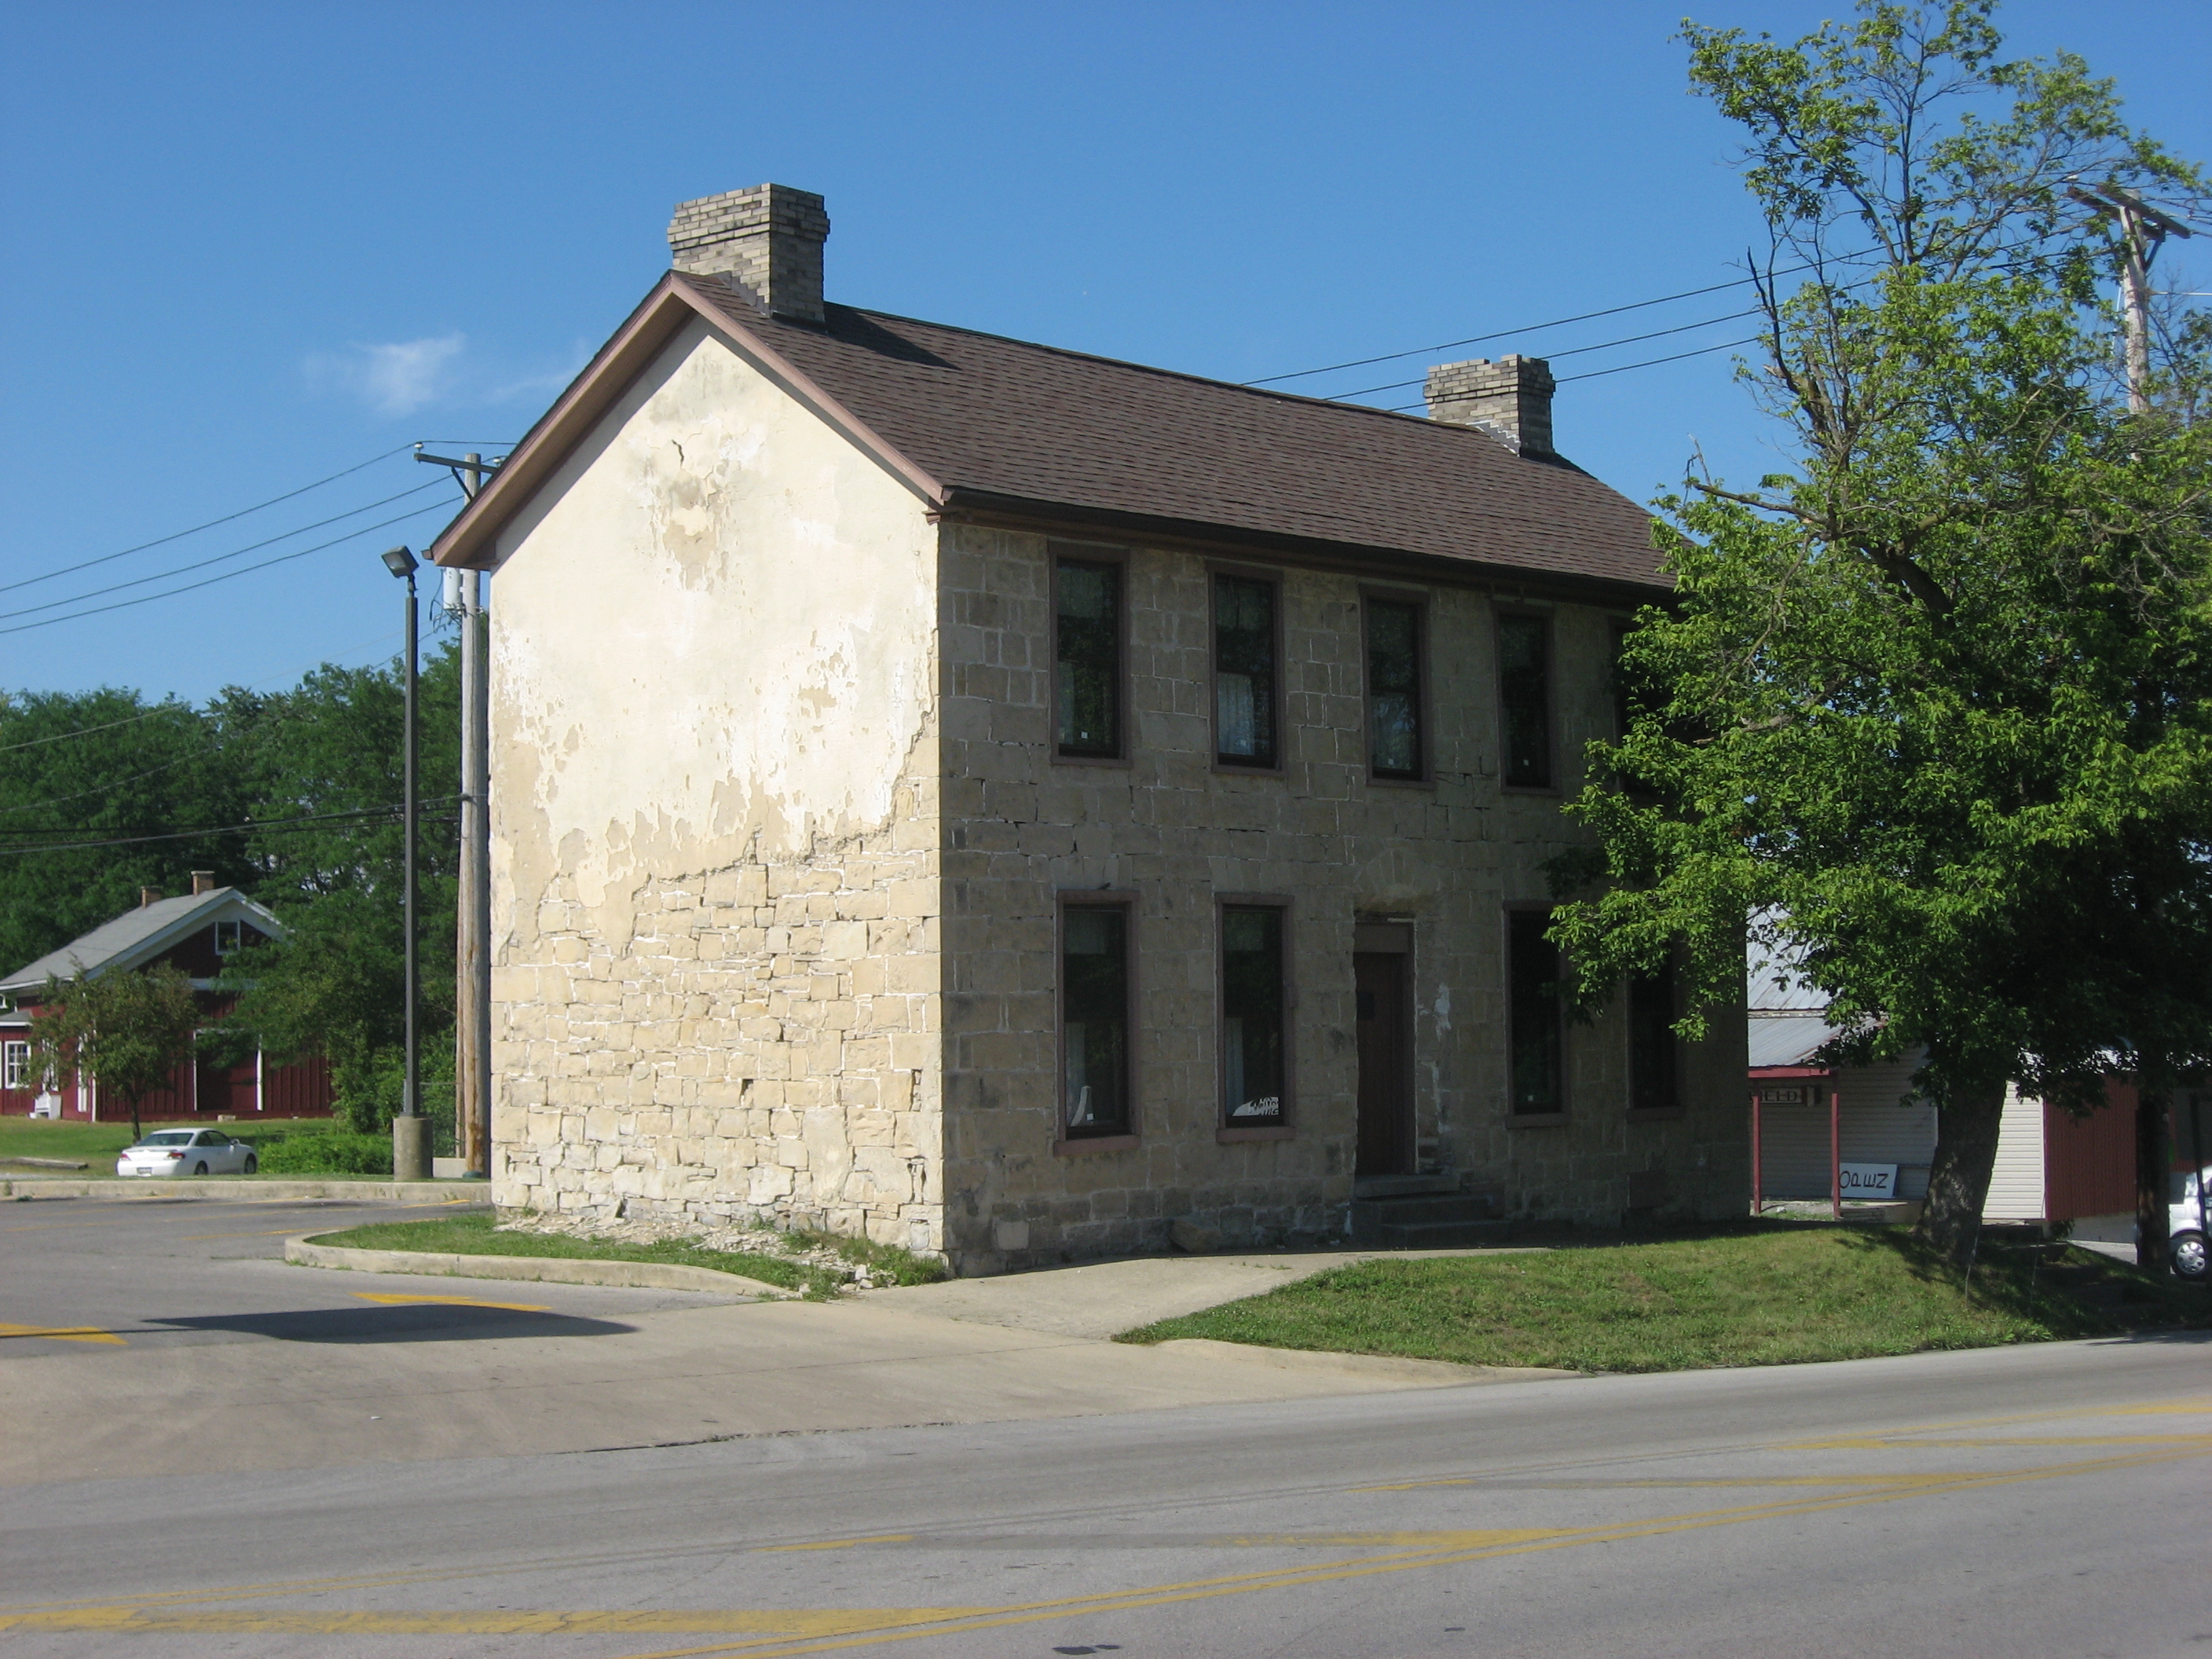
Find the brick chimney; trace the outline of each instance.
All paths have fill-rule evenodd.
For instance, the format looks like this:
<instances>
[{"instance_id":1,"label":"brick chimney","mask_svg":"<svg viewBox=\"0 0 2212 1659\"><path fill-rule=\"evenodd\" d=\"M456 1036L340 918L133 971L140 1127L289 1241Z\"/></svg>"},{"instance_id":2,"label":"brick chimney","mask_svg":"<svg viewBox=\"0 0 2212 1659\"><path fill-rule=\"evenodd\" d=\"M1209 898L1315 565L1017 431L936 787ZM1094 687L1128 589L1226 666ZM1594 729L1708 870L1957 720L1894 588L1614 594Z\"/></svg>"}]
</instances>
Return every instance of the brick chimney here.
<instances>
[{"instance_id":1,"label":"brick chimney","mask_svg":"<svg viewBox=\"0 0 2212 1659\"><path fill-rule=\"evenodd\" d=\"M1553 398L1556 384L1547 361L1510 355L1495 362L1480 359L1433 367L1428 372L1424 392L1431 420L1482 428L1518 454L1553 455Z\"/></svg>"},{"instance_id":2,"label":"brick chimney","mask_svg":"<svg viewBox=\"0 0 2212 1659\"><path fill-rule=\"evenodd\" d=\"M778 317L817 324L823 321L823 247L830 229L823 197L788 186L768 184L678 204L667 232L674 268L688 274L724 276L738 284L763 309Z\"/></svg>"},{"instance_id":3,"label":"brick chimney","mask_svg":"<svg viewBox=\"0 0 2212 1659\"><path fill-rule=\"evenodd\" d=\"M215 891L216 885L214 871L195 870L191 872L191 891L193 896L201 896Z\"/></svg>"},{"instance_id":4,"label":"brick chimney","mask_svg":"<svg viewBox=\"0 0 2212 1659\"><path fill-rule=\"evenodd\" d=\"M163 896L159 889L152 886L142 886L140 892L140 908L148 908L161 901Z\"/></svg>"}]
</instances>

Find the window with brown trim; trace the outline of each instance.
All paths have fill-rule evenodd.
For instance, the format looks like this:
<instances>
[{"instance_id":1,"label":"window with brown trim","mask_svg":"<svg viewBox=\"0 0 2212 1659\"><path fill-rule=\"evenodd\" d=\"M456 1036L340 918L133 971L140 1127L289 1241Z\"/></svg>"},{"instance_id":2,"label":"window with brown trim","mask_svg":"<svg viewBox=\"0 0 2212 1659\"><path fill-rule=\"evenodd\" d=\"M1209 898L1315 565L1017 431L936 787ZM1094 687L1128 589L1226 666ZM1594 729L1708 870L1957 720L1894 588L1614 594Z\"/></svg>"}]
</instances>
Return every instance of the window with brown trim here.
<instances>
[{"instance_id":1,"label":"window with brown trim","mask_svg":"<svg viewBox=\"0 0 2212 1659\"><path fill-rule=\"evenodd\" d=\"M1132 1133L1130 1078L1131 1036L1130 908L1123 903L1066 903L1061 908L1060 988L1062 1134L1070 1139Z\"/></svg>"},{"instance_id":2,"label":"window with brown trim","mask_svg":"<svg viewBox=\"0 0 2212 1659\"><path fill-rule=\"evenodd\" d=\"M1549 788L1553 783L1552 715L1552 648L1550 620L1542 616L1506 612L1498 617L1500 722L1504 756L1503 781L1507 787Z\"/></svg>"},{"instance_id":3,"label":"window with brown trim","mask_svg":"<svg viewBox=\"0 0 2212 1659\"><path fill-rule=\"evenodd\" d=\"M1277 633L1278 586L1272 580L1218 573L1213 576L1213 663L1216 759L1219 765L1271 769L1279 766Z\"/></svg>"},{"instance_id":4,"label":"window with brown trim","mask_svg":"<svg viewBox=\"0 0 2212 1659\"><path fill-rule=\"evenodd\" d=\"M1231 1128L1266 1127L1286 1123L1289 1097L1286 1052L1287 972L1285 908L1279 905L1223 904L1220 910L1222 1109L1224 1126Z\"/></svg>"},{"instance_id":5,"label":"window with brown trim","mask_svg":"<svg viewBox=\"0 0 2212 1659\"><path fill-rule=\"evenodd\" d=\"M1557 947L1545 936L1552 917L1546 908L1517 908L1508 912L1509 1044L1510 1074L1510 1111L1516 1115L1552 1115L1565 1110L1564 1037L1559 981L1560 960Z\"/></svg>"},{"instance_id":6,"label":"window with brown trim","mask_svg":"<svg viewBox=\"0 0 2212 1659\"><path fill-rule=\"evenodd\" d=\"M1630 977L1626 998L1629 1033L1629 1109L1633 1111L1671 1111L1680 1106L1678 1041L1673 1026L1678 1017L1675 976L1670 963L1656 973Z\"/></svg>"},{"instance_id":7,"label":"window with brown trim","mask_svg":"<svg viewBox=\"0 0 2212 1659\"><path fill-rule=\"evenodd\" d=\"M1364 639L1370 775L1391 781L1419 781L1425 777L1422 652L1423 607L1417 602L1369 597L1364 604Z\"/></svg>"},{"instance_id":8,"label":"window with brown trim","mask_svg":"<svg viewBox=\"0 0 2212 1659\"><path fill-rule=\"evenodd\" d=\"M1122 638L1123 568L1118 562L1059 557L1054 568L1055 625L1054 631L1056 749L1060 755L1076 758L1118 759L1123 756L1121 641Z\"/></svg>"}]
</instances>

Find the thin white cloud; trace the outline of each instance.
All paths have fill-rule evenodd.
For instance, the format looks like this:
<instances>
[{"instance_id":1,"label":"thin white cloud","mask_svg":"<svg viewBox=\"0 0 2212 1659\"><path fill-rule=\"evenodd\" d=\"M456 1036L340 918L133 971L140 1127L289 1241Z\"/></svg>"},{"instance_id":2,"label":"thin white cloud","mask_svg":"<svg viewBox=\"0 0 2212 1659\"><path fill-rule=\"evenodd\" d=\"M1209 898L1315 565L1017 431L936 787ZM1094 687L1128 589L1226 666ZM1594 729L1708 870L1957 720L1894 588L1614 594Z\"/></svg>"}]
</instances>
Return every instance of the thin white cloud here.
<instances>
[{"instance_id":1,"label":"thin white cloud","mask_svg":"<svg viewBox=\"0 0 2212 1659\"><path fill-rule=\"evenodd\" d=\"M378 414L388 416L407 416L435 403L449 407L542 402L567 386L590 358L588 344L574 342L562 364L531 373L485 363L469 352L466 335L459 331L398 343L355 344L342 353L317 353L303 363L309 382L359 398Z\"/></svg>"},{"instance_id":2,"label":"thin white cloud","mask_svg":"<svg viewBox=\"0 0 2212 1659\"><path fill-rule=\"evenodd\" d=\"M357 343L341 353L320 353L309 357L303 365L310 382L336 388L362 399L376 413L389 416L404 416L447 397L453 386L453 367L466 348L465 336L457 333L389 343Z\"/></svg>"}]
</instances>

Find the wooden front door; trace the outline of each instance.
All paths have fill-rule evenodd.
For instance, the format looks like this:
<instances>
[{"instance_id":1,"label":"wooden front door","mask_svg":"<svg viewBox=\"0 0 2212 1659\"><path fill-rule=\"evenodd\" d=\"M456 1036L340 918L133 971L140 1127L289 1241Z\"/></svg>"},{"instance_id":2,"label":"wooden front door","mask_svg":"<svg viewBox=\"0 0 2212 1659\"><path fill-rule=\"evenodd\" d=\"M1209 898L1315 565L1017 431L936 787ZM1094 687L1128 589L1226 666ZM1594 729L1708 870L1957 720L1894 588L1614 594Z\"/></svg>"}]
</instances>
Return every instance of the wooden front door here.
<instances>
[{"instance_id":1,"label":"wooden front door","mask_svg":"<svg viewBox=\"0 0 2212 1659\"><path fill-rule=\"evenodd\" d=\"M1397 1175L1413 1172L1413 1124L1407 955L1359 952L1354 954L1357 1048L1358 1067L1356 1173L1361 1176Z\"/></svg>"}]
</instances>

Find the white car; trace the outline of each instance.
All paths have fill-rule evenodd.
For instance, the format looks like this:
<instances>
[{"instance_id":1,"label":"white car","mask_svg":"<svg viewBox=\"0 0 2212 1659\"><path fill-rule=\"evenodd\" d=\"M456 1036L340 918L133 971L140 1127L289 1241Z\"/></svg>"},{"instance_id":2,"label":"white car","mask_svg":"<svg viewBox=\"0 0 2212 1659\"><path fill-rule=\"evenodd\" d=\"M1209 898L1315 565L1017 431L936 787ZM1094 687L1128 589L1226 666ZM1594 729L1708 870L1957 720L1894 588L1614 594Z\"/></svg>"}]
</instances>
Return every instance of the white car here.
<instances>
[{"instance_id":1,"label":"white car","mask_svg":"<svg viewBox=\"0 0 2212 1659\"><path fill-rule=\"evenodd\" d=\"M2186 1279L2202 1279L2207 1275L2208 1261L2206 1239L2198 1203L2200 1176L2185 1172L2173 1174L2169 1214L2169 1254L2175 1273ZM2212 1166L2203 1171L2206 1206L2212 1208Z\"/></svg>"},{"instance_id":2,"label":"white car","mask_svg":"<svg viewBox=\"0 0 2212 1659\"><path fill-rule=\"evenodd\" d=\"M172 1176L182 1175L255 1174L258 1161L252 1146L217 1130L182 1128L155 1130L119 1153L115 1170L118 1176Z\"/></svg>"}]
</instances>

